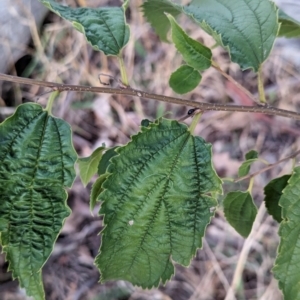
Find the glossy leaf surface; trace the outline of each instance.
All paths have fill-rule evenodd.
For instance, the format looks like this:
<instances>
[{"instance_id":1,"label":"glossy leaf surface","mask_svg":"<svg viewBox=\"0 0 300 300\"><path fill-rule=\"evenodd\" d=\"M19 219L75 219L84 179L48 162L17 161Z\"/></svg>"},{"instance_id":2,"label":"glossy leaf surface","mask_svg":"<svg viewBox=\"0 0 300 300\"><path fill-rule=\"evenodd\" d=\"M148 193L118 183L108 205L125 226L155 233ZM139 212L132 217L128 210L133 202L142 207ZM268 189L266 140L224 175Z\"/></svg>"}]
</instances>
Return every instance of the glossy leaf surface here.
<instances>
[{"instance_id":1,"label":"glossy leaf surface","mask_svg":"<svg viewBox=\"0 0 300 300\"><path fill-rule=\"evenodd\" d=\"M272 48L278 32L279 26L277 18L277 8L274 3L268 0L194 0L188 5L183 7L184 12L191 17L208 33L213 36L218 44L224 46L230 53L232 61L238 63L243 70L250 68L257 72L259 67L268 57Z\"/></svg>"},{"instance_id":2,"label":"glossy leaf surface","mask_svg":"<svg viewBox=\"0 0 300 300\"><path fill-rule=\"evenodd\" d=\"M279 223L282 221L282 209L279 205L279 201L282 194L283 189L287 186L288 181L291 176L292 175L285 175L283 176L272 180L265 186L264 191L265 195L264 202L265 200L265 205L269 214Z\"/></svg>"},{"instance_id":3,"label":"glossy leaf surface","mask_svg":"<svg viewBox=\"0 0 300 300\"><path fill-rule=\"evenodd\" d=\"M202 44L195 40L189 37L185 32L178 24L172 16L168 14L168 18L171 24L172 32L171 37L172 35L172 40L175 45L177 49L181 54L186 63L195 69L201 71L208 69L211 65L211 61L212 55L211 50Z\"/></svg>"},{"instance_id":4,"label":"glossy leaf surface","mask_svg":"<svg viewBox=\"0 0 300 300\"><path fill-rule=\"evenodd\" d=\"M282 207L282 216L283 220L280 224L279 233L280 238L281 238L277 256L273 270L274 276L279 280L279 286L283 293L284 299L291 300L289 299L300 300L300 287L299 289L300 275L299 271L300 263L300 188L300 167L296 167L284 190L278 204Z\"/></svg>"},{"instance_id":5,"label":"glossy leaf surface","mask_svg":"<svg viewBox=\"0 0 300 300\"><path fill-rule=\"evenodd\" d=\"M248 192L236 191L228 193L223 201L224 209L224 213L226 218L229 223L238 233L244 237L246 237L250 234L252 227L254 221L257 213L257 209L254 203L251 194Z\"/></svg>"},{"instance_id":6,"label":"glossy leaf surface","mask_svg":"<svg viewBox=\"0 0 300 300\"><path fill-rule=\"evenodd\" d=\"M65 219L70 214L70 210L66 205L67 194L65 188L71 186L75 178L74 166L77 156L72 145L70 126L62 120L52 117L37 104L23 104L17 108L16 113L0 125L0 220L1 244L4 251L14 278L18 278L21 286L25 288L28 295L34 296L36 300L44 299L44 294L41 275L41 269L51 252L55 241Z\"/></svg>"},{"instance_id":7,"label":"glossy leaf surface","mask_svg":"<svg viewBox=\"0 0 300 300\"><path fill-rule=\"evenodd\" d=\"M121 50L128 42L130 33L129 27L126 23L124 14L124 10L126 6L122 7L111 7L89 8L84 7L74 8L61 5L52 0L40 0L43 4L55 13L72 23L73 27L84 34L88 42L92 45L95 50L103 51L107 55L119 55Z\"/></svg>"},{"instance_id":8,"label":"glossy leaf surface","mask_svg":"<svg viewBox=\"0 0 300 300\"><path fill-rule=\"evenodd\" d=\"M80 173L80 177L84 186L86 186L89 182L91 180L92 176L96 174L98 169L98 165L102 157L102 154L105 149L105 147L98 147L89 157L79 158L78 161L79 169Z\"/></svg>"},{"instance_id":9,"label":"glossy leaf surface","mask_svg":"<svg viewBox=\"0 0 300 300\"><path fill-rule=\"evenodd\" d=\"M177 93L180 94L184 94L189 92L196 88L200 82L202 77L201 76L199 72L193 68L187 65L184 65L180 67L174 72L173 72L170 78L169 83L170 87Z\"/></svg>"},{"instance_id":10,"label":"glossy leaf surface","mask_svg":"<svg viewBox=\"0 0 300 300\"><path fill-rule=\"evenodd\" d=\"M170 279L174 271L173 261L183 265L188 265L195 254L196 250L202 246L202 239L207 225L213 215L213 209L217 204L216 199L211 196L221 192L221 181L213 169L211 159L211 145L207 144L202 138L192 136L186 125L170 120L160 119L154 123L150 123L148 127L142 127L140 133L132 137L132 141L125 146L117 149L118 155L113 158L108 168L109 176L103 184L104 191L99 195L103 202L100 213L104 215L105 228L102 232L102 243L99 254L96 259L96 265L100 268L102 280L119 279L127 280L144 288L150 288Z\"/></svg>"}]
</instances>

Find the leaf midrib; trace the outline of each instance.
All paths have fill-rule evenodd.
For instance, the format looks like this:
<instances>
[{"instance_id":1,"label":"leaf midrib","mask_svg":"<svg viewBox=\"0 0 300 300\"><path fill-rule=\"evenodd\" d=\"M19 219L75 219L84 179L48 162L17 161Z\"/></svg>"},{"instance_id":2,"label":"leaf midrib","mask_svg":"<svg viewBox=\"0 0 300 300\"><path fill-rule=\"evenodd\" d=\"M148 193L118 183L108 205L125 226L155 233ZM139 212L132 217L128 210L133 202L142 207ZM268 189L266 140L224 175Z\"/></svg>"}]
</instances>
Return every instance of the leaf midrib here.
<instances>
[{"instance_id":1,"label":"leaf midrib","mask_svg":"<svg viewBox=\"0 0 300 300\"><path fill-rule=\"evenodd\" d=\"M174 139L171 140L167 143L162 146L162 148L160 148L151 154L151 158L149 158L146 162L142 163L142 165L136 172L133 179L128 182L127 187L131 186L136 177L140 174L141 171L146 167L150 160L154 159L154 156L171 143L175 141L175 140L179 138L183 135L187 133L187 132L186 128L183 132ZM115 211L111 217L110 219L110 223L114 217L116 213L116 211L118 211L123 204L125 200L124 201L124 197L126 197L126 193L124 191L118 205L116 207ZM119 172L121 172L129 166L127 166L125 165L122 169L118 169ZM175 128L171 130L182 130L182 128ZM108 177L108 178L113 175L111 173ZM111 162L112 166L114 164L113 161ZM119 155L121 154L119 151ZM167 130L170 131L170 130L171 129Z\"/></svg>"},{"instance_id":2,"label":"leaf midrib","mask_svg":"<svg viewBox=\"0 0 300 300\"><path fill-rule=\"evenodd\" d=\"M32 243L33 237L32 239L33 229L32 231L33 223L33 215L34 217L33 208L33 192L34 184L36 180L36 174L39 166L39 162L41 154L41 150L42 148L46 130L49 118L49 116L47 113L45 121L44 119L44 125L40 140L40 144L38 150L37 156L31 183L29 187L28 185L28 189L30 189L30 197L31 203L30 201L31 212L29 217L30 219L30 241L29 245L30 249L30 253L32 253ZM34 271L32 267L33 265L32 260L33 256L30 256L30 267L32 274ZM43 251L43 255L44 257L44 253Z\"/></svg>"},{"instance_id":3,"label":"leaf midrib","mask_svg":"<svg viewBox=\"0 0 300 300\"><path fill-rule=\"evenodd\" d=\"M157 207L157 208L158 209L153 211L153 218L147 223L150 225L146 226L145 230L141 241L139 247L133 255L133 259L131 264L129 268L130 271L137 257L139 252L142 247L147 235L151 228L151 224L154 224L153 220L155 220L155 218L160 207L163 202L167 216L169 228L166 229L169 231L170 243L170 256L172 253L172 232L171 228L170 215L168 209L168 204L165 200L164 198L167 193L167 192L170 187L169 183L171 175L173 174L173 170L177 163L180 156L188 141L190 137L189 131L184 133L188 133L186 139L183 141L182 145L173 161L173 163L171 167L169 172L166 173L170 175L169 176L164 185L164 188L162 192L161 198ZM172 140L175 141L176 139Z\"/></svg>"},{"instance_id":4,"label":"leaf midrib","mask_svg":"<svg viewBox=\"0 0 300 300\"><path fill-rule=\"evenodd\" d=\"M175 138L171 140L156 151L153 153L151 158L146 161L148 162L143 163L141 167L137 170L135 175L133 179L127 184L127 187L131 186L133 182L135 179L149 162L152 159L154 159L155 155L161 151L163 149L168 146L177 139L188 133L187 129L185 129L182 133ZM123 192L122 197L119 201L119 203L115 209L115 210L112 216L111 217L109 222L113 222L113 219L118 211L120 210L121 204L122 206L125 200L124 199L126 196L125 192ZM123 229L116 238L119 240L124 232L127 228L125 227L123 227ZM108 261L106 265L108 265L111 260L113 254L112 252L108 259ZM167 131L179 130L182 130L182 128L176 128L172 129L168 129ZM167 130L157 130L160 131L165 131ZM109 177L111 176L113 175L109 175ZM105 219L104 217L104 221L105 223ZM119 154L121 154L120 151ZM102 232L105 233L105 231ZM134 214L136 211L133 213Z\"/></svg>"}]
</instances>

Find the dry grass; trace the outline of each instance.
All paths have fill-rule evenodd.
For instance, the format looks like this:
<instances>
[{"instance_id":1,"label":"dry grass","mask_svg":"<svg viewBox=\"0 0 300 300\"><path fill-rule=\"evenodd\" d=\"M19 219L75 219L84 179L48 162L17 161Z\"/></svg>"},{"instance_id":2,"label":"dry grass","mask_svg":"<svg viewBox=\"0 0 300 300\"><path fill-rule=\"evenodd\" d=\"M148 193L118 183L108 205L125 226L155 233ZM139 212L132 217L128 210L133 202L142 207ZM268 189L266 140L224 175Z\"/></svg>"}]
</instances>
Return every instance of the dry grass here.
<instances>
[{"instance_id":1,"label":"dry grass","mask_svg":"<svg viewBox=\"0 0 300 300\"><path fill-rule=\"evenodd\" d=\"M99 274L92 262L100 245L101 218L91 216L89 209L89 186L85 190L78 179L75 183L68 202L73 212L64 227L52 254L43 271L47 299L132 299L216 300L249 299L277 300L283 299L271 272L279 240L277 233L278 225L267 214L263 203L263 188L270 179L289 172L292 165L288 162L256 177L253 195L259 210L252 232L247 240L239 236L226 222L221 207L217 210L216 217L208 228L203 249L199 251L188 269L177 265L175 277L163 287L149 291L144 291L122 281L98 284ZM138 132L141 119L163 116L180 119L189 108L121 96L78 94L71 92L62 94L55 105L53 114L70 122L74 133L74 143L79 155L86 156L104 142L107 146L120 145L128 142L131 135ZM215 168L221 177L235 177L244 154L251 149L256 149L262 158L272 163L288 155L300 146L299 132L295 121L278 117L270 117L257 114L218 112L206 112L194 132L213 144ZM34 54L35 68L23 70L27 75L38 79L75 84L99 85L98 74L103 73L119 78L118 64L115 59L93 51L80 33L71 28L70 24L51 13L39 36L33 37L34 48L27 51ZM174 94L168 84L169 76L183 61L173 45L161 43L143 17L138 7L142 4L142 0L131 0L130 5L130 16L131 38L124 51L125 63L132 87L170 96ZM282 55L282 49L277 47L264 67L264 74L267 95L271 102L285 109L296 110L299 97L299 72L293 61ZM205 72L200 87L184 97L208 102L246 104L247 99L226 82L217 71L210 69ZM251 72L241 72L237 65L230 62L226 53L218 47L213 52L215 60L230 74L252 92L256 92L256 76ZM24 292L18 289L16 283L12 283L4 270L1 276L0 299L25 299ZM207 45L213 45L211 38L185 18L181 18L184 28L195 38L202 40ZM42 91L34 87L21 88L26 96L35 99ZM108 1L80 0L79 4L92 6L105 5ZM245 182L234 185L226 184L225 191L248 188ZM46 104L47 95L38 97L38 103ZM2 96L4 100L9 86L3 90ZM253 171L258 170L262 165L254 164ZM1 255L1 266L6 266ZM119 1L109 1L116 5ZM75 1L69 0L71 6Z\"/></svg>"}]
</instances>

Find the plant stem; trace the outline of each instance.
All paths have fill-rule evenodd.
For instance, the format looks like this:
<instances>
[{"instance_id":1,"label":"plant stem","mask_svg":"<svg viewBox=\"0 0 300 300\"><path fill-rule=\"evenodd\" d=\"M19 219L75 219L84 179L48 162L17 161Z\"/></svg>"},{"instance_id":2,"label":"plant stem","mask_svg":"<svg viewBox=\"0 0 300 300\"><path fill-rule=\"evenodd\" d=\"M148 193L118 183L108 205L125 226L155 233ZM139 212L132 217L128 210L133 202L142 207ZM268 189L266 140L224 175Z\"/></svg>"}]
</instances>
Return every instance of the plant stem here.
<instances>
[{"instance_id":1,"label":"plant stem","mask_svg":"<svg viewBox=\"0 0 300 300\"><path fill-rule=\"evenodd\" d=\"M41 81L4 74L0 73L0 80L2 80L24 84L41 86L50 88L50 89L62 92L63 91L89 92L111 94L134 96L149 99L186 106L190 106L194 108L199 108L202 112L207 111L225 111L259 113L280 116L298 120L300 120L300 114L295 112L281 109L267 105L247 106L220 104L213 104L195 101L186 99L154 94L130 88L116 88L98 87L75 85L59 84L57 83Z\"/></svg>"},{"instance_id":2,"label":"plant stem","mask_svg":"<svg viewBox=\"0 0 300 300\"><path fill-rule=\"evenodd\" d=\"M120 69L122 83L126 86L129 86L129 83L125 67L123 57L122 58L122 53L121 53L117 56L118 58Z\"/></svg>"},{"instance_id":3,"label":"plant stem","mask_svg":"<svg viewBox=\"0 0 300 300\"><path fill-rule=\"evenodd\" d=\"M261 105L261 103L245 88L232 77L225 72L218 66L216 62L212 61L212 67L214 67L217 71L221 73L221 75L225 77L227 80L231 82L247 95L248 97L256 103Z\"/></svg>"},{"instance_id":4,"label":"plant stem","mask_svg":"<svg viewBox=\"0 0 300 300\"><path fill-rule=\"evenodd\" d=\"M258 175L262 173L271 169L281 163L289 159L290 159L294 158L300 154L300 149L292 154L276 162L277 163L270 164L264 168L259 171L253 173L236 179L237 180L234 180L235 183L249 178L253 178Z\"/></svg>"},{"instance_id":5,"label":"plant stem","mask_svg":"<svg viewBox=\"0 0 300 300\"><path fill-rule=\"evenodd\" d=\"M53 91L50 95L50 97L49 97L47 105L45 111L46 109L51 116L52 113L52 109L54 101L59 94L61 92L57 91Z\"/></svg>"},{"instance_id":6,"label":"plant stem","mask_svg":"<svg viewBox=\"0 0 300 300\"><path fill-rule=\"evenodd\" d=\"M265 104L266 102L264 88L263 84L262 71L262 65L260 65L258 72L258 86L259 98L260 102Z\"/></svg>"},{"instance_id":7,"label":"plant stem","mask_svg":"<svg viewBox=\"0 0 300 300\"><path fill-rule=\"evenodd\" d=\"M247 191L251 194L254 182L254 177L251 177L250 180L249 185Z\"/></svg>"},{"instance_id":8,"label":"plant stem","mask_svg":"<svg viewBox=\"0 0 300 300\"><path fill-rule=\"evenodd\" d=\"M295 168L296 164L296 159L294 156L292 164L292 170Z\"/></svg>"},{"instance_id":9,"label":"plant stem","mask_svg":"<svg viewBox=\"0 0 300 300\"><path fill-rule=\"evenodd\" d=\"M223 182L232 182L233 184L234 180L234 179L230 177L223 177L221 178Z\"/></svg>"},{"instance_id":10,"label":"plant stem","mask_svg":"<svg viewBox=\"0 0 300 300\"><path fill-rule=\"evenodd\" d=\"M261 226L264 217L266 212L265 206L263 201L259 208L254 222L252 228L251 232L248 237L245 241L239 255L230 288L227 293L225 300L229 300L236 299L235 294L237 290L242 277L243 272L246 264L247 258L251 249L255 244L256 242L261 240L264 235L266 231L266 226Z\"/></svg>"},{"instance_id":11,"label":"plant stem","mask_svg":"<svg viewBox=\"0 0 300 300\"><path fill-rule=\"evenodd\" d=\"M189 130L191 133L192 135L194 131L196 127L196 126L200 119L202 115L202 114L201 110L200 112L197 112L194 116L192 120L192 122L189 128Z\"/></svg>"}]
</instances>

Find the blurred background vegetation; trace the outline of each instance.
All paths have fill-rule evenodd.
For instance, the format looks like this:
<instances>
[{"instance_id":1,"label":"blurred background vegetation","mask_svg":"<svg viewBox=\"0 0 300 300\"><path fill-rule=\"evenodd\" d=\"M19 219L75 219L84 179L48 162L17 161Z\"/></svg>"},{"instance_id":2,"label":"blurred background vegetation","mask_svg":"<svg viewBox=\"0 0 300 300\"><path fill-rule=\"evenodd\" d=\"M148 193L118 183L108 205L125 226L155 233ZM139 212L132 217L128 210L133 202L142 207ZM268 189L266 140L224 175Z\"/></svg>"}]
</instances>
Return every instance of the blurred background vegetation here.
<instances>
[{"instance_id":1,"label":"blurred background vegetation","mask_svg":"<svg viewBox=\"0 0 300 300\"><path fill-rule=\"evenodd\" d=\"M69 300L90 299L94 300L135 299L214 300L229 299L228 292L234 277L238 286L236 299L261 299L280 300L282 296L271 272L279 240L277 233L278 225L267 213L263 204L263 187L273 178L291 172L291 162L286 162L256 177L254 186L253 195L259 211L255 225L257 229L254 235L246 240L237 234L224 219L221 201L216 216L207 230L203 249L199 250L188 268L177 266L175 275L171 281L157 289L146 291L133 287L129 282L119 281L99 284L99 274L93 262L99 248L101 238L98 234L102 227L101 217L97 216L99 205L95 209L92 216L89 210L89 195L91 184L84 188L78 178L69 192L68 204L72 210L72 215L67 219L50 258L44 267L43 276L47 300ZM117 60L95 51L86 43L84 36L72 28L70 24L41 6L37 0L1 0L0 7L0 72L37 79L62 83L99 86L99 73L117 78L109 84L116 87L120 76ZM178 119L185 115L190 108L131 97L100 94L66 92L61 94L53 109L54 115L67 121L72 125L74 145L80 156L87 156L104 143L109 146L126 144L139 129L141 120L145 118L153 119L161 116ZM235 178L244 155L251 149L258 151L261 158L273 163L300 148L299 122L290 119L259 114L223 112L206 112L194 132L213 144L213 157L216 170L221 177ZM131 0L126 15L131 31L130 41L124 50L124 58L130 85L134 88L169 96L176 96L168 85L169 76L181 63L182 59L173 45L161 42L144 18L140 8L143 0ZM300 41L295 39L278 39L270 57L263 67L265 89L269 104L294 111L300 111ZM251 101L212 68L204 72L200 86L184 97L188 99L213 103L232 103L240 105L252 105ZM0 122L12 114L17 105L27 101L36 101L44 106L49 95L46 90L36 87L0 82ZM230 62L228 54L222 48L214 48L213 53L214 60L228 73L253 93L257 95L256 76L252 71L242 72L236 64ZM0 257L0 300L26 300L25 292L12 279L3 253ZM179 23L193 38L201 41L207 46L214 46L214 40L183 15ZM68 0L63 2L71 6L121 6L120 0ZM291 1L276 1L288 13L300 21L300 4L297 0ZM246 189L248 182L241 182L237 184L224 184L224 192L236 189ZM259 162L253 165L251 170L256 171L263 167ZM101 80L108 82L110 78L102 75Z\"/></svg>"}]
</instances>

